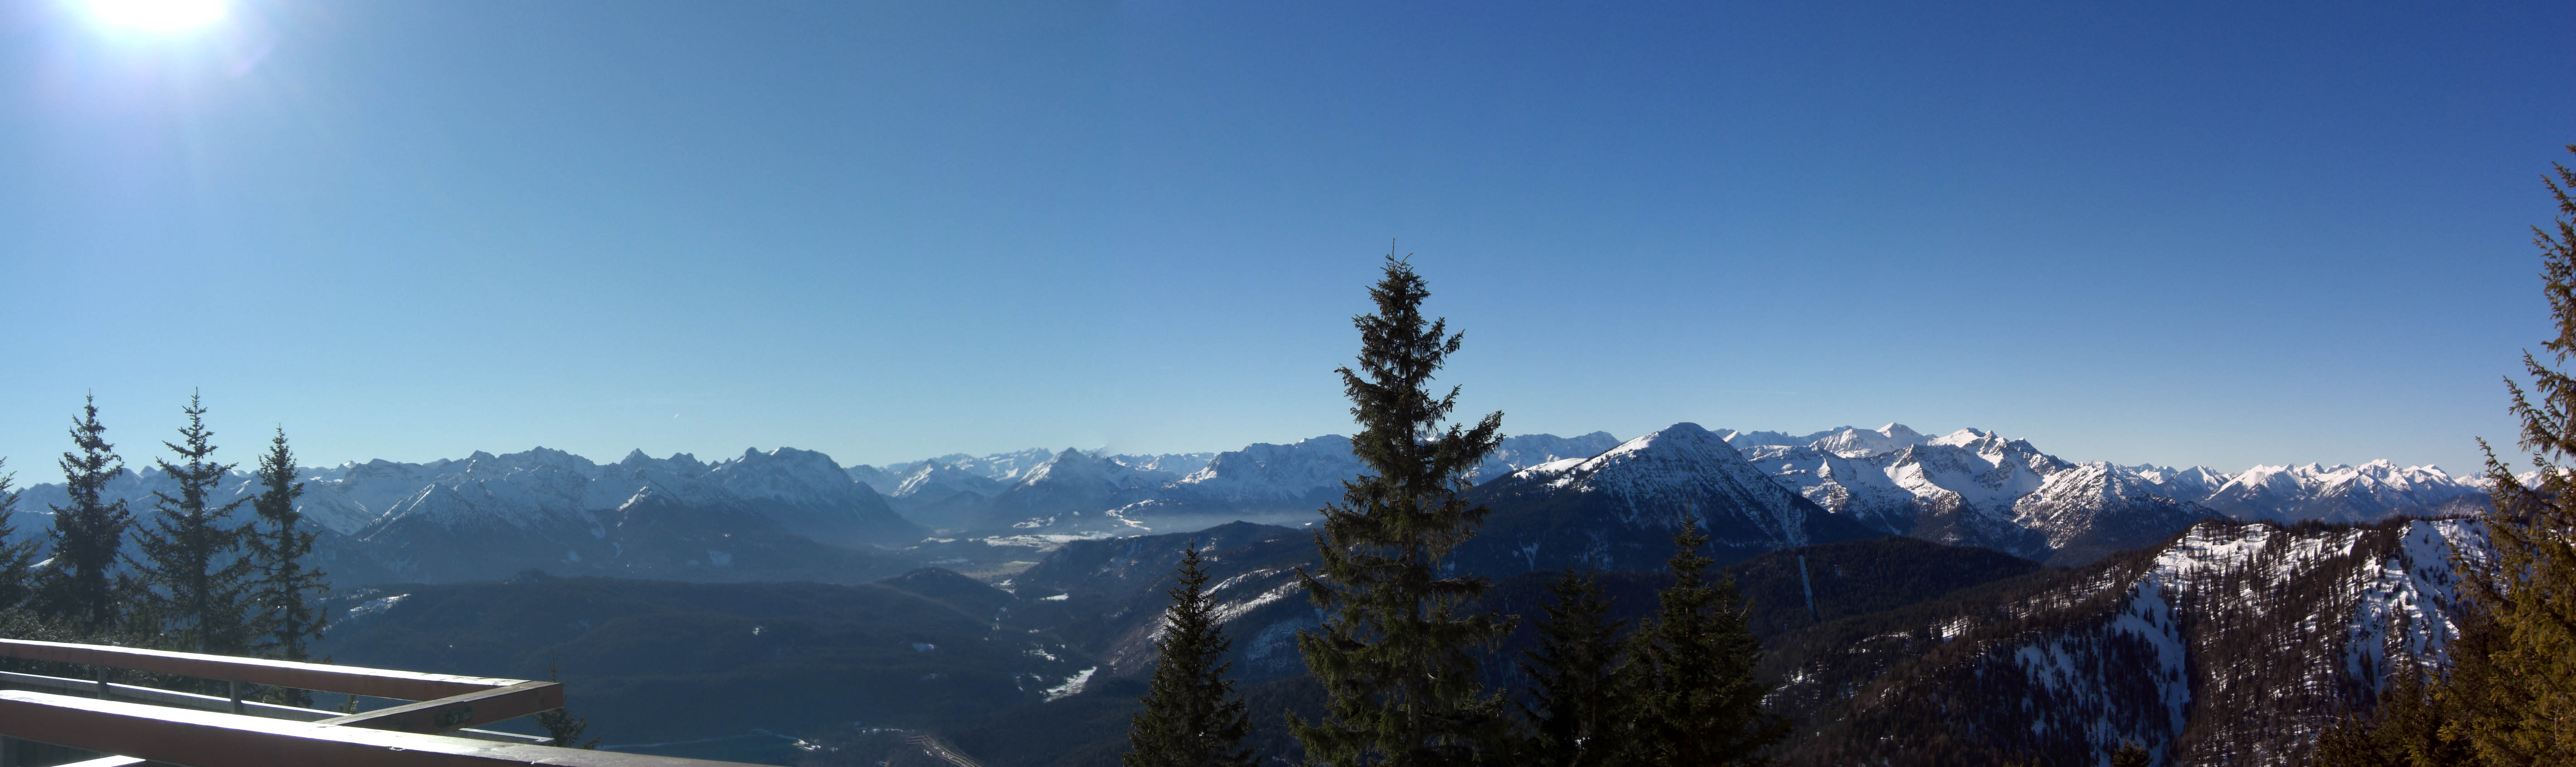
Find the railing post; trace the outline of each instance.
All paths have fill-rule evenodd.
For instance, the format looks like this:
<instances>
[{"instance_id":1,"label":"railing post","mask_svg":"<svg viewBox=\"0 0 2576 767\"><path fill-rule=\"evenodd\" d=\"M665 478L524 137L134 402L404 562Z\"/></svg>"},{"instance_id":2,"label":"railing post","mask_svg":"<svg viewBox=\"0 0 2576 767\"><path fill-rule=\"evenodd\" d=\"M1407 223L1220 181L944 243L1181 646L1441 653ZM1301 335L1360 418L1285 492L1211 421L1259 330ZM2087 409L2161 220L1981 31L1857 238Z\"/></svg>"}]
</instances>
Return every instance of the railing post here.
<instances>
[{"instance_id":1,"label":"railing post","mask_svg":"<svg viewBox=\"0 0 2576 767\"><path fill-rule=\"evenodd\" d=\"M242 682L237 678L228 681L231 713L242 715L245 711L242 694Z\"/></svg>"},{"instance_id":2,"label":"railing post","mask_svg":"<svg viewBox=\"0 0 2576 767\"><path fill-rule=\"evenodd\" d=\"M96 684L96 697L103 700L109 699L109 688L107 678L107 668L102 665L93 665L94 677Z\"/></svg>"}]
</instances>

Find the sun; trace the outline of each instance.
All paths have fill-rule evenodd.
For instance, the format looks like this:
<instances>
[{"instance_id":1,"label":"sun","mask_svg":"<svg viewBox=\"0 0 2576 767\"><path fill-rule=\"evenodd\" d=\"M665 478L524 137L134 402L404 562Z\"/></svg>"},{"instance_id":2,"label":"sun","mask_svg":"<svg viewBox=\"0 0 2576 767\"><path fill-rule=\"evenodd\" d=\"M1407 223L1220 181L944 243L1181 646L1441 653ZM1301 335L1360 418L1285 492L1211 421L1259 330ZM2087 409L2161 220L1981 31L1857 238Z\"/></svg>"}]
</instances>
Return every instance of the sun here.
<instances>
[{"instance_id":1,"label":"sun","mask_svg":"<svg viewBox=\"0 0 2576 767\"><path fill-rule=\"evenodd\" d=\"M224 0L84 0L90 14L101 25L122 29L166 33L187 31L211 24L224 18L227 10Z\"/></svg>"}]
</instances>

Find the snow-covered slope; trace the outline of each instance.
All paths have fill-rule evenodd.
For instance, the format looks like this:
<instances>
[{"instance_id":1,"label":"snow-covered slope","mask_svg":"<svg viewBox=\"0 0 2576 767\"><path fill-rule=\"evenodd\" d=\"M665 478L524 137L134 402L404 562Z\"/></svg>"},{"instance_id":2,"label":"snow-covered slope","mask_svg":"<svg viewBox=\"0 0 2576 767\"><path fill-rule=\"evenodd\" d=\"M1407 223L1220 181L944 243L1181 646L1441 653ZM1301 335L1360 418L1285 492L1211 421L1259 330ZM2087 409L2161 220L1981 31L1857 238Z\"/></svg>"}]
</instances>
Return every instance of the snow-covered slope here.
<instances>
[{"instance_id":1,"label":"snow-covered slope","mask_svg":"<svg viewBox=\"0 0 2576 767\"><path fill-rule=\"evenodd\" d=\"M2182 765L2283 765L2296 763L2317 730L2349 707L2374 696L2400 657L2439 659L2454 631L2450 547L2485 550L2476 522L2399 520L2370 527L2287 527L2206 519L2161 546L2104 560L2017 592L1914 611L1890 633L1883 617L1871 637L1814 654L1777 697L1785 701L1847 700L1847 709L1817 711L1829 727L1813 752L1793 755L1795 761L1908 765L2037 758L2051 764L2097 764L2123 742L2142 743L2163 763ZM1872 684L1853 686L1837 667L1873 655L1918 658L1909 664L1865 663L1894 670Z\"/></svg>"}]
</instances>

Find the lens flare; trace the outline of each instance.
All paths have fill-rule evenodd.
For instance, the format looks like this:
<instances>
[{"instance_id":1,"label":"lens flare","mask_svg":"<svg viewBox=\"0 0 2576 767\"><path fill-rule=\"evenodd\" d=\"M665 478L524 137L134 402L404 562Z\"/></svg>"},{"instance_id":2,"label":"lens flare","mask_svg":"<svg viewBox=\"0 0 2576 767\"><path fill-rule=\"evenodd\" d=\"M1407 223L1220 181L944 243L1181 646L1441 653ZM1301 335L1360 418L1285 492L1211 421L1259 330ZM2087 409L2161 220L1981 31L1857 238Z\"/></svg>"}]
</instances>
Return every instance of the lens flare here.
<instances>
[{"instance_id":1,"label":"lens flare","mask_svg":"<svg viewBox=\"0 0 2576 767\"><path fill-rule=\"evenodd\" d=\"M227 9L224 0L86 0L90 16L103 25L123 29L165 33L186 31L211 24L224 18Z\"/></svg>"}]
</instances>

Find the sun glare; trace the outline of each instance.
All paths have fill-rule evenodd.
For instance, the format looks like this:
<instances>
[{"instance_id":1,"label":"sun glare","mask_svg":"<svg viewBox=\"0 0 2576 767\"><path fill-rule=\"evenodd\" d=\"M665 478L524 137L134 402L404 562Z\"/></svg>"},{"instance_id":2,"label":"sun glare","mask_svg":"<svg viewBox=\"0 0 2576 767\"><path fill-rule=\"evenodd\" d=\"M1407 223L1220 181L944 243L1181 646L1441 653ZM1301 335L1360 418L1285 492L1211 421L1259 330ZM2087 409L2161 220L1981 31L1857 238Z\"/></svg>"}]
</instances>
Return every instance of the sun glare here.
<instances>
[{"instance_id":1,"label":"sun glare","mask_svg":"<svg viewBox=\"0 0 2576 767\"><path fill-rule=\"evenodd\" d=\"M101 24L114 28L163 33L187 31L221 20L226 14L225 0L86 0L90 15Z\"/></svg>"}]
</instances>

